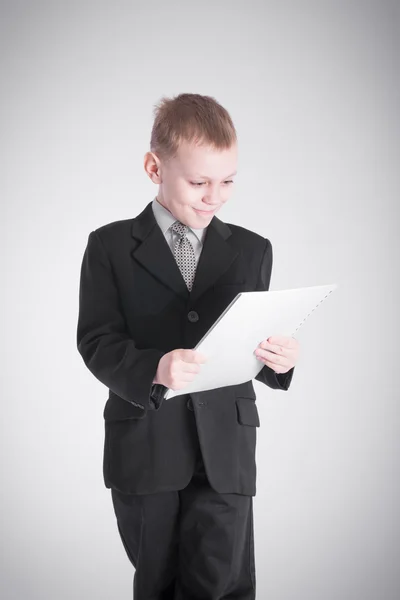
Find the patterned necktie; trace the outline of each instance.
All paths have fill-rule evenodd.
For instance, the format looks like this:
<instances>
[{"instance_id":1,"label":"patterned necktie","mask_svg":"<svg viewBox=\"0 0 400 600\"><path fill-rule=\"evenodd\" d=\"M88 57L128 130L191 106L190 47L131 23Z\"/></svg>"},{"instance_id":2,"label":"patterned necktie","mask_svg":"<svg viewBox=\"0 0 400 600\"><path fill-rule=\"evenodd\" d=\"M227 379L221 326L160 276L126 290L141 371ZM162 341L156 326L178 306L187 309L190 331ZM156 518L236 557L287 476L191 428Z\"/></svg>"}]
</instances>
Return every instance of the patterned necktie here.
<instances>
[{"instance_id":1,"label":"patterned necktie","mask_svg":"<svg viewBox=\"0 0 400 600\"><path fill-rule=\"evenodd\" d=\"M175 244L173 253L176 261L187 286L190 292L192 288L196 270L196 259L193 247L186 235L188 228L188 226L177 220L170 228L181 236Z\"/></svg>"}]
</instances>

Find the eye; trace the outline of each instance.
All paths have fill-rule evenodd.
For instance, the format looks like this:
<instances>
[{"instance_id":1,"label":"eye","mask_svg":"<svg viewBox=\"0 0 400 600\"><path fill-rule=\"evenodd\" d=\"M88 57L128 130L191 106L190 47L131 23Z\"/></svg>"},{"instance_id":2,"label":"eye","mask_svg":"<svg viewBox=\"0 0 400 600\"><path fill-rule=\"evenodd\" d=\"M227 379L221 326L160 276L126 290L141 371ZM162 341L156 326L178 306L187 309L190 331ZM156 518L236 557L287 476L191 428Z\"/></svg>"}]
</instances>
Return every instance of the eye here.
<instances>
[{"instance_id":1,"label":"eye","mask_svg":"<svg viewBox=\"0 0 400 600\"><path fill-rule=\"evenodd\" d=\"M205 182L191 182L190 181L191 185L197 186L201 186L205 184ZM227 184L234 183L233 180L228 180L223 183Z\"/></svg>"}]
</instances>

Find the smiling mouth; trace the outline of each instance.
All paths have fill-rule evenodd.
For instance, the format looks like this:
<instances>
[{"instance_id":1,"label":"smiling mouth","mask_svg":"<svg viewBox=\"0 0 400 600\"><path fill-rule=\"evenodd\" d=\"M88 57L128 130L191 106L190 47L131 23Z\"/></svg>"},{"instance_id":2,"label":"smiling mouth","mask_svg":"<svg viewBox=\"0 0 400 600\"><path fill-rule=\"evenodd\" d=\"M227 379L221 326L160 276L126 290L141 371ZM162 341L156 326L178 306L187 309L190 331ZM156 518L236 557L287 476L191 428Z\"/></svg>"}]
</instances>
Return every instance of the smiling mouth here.
<instances>
[{"instance_id":1,"label":"smiling mouth","mask_svg":"<svg viewBox=\"0 0 400 600\"><path fill-rule=\"evenodd\" d=\"M197 210L195 211L200 212L204 214L210 214L214 212L215 212L215 210L209 211L202 210L200 209L196 209L196 208L193 210Z\"/></svg>"}]
</instances>

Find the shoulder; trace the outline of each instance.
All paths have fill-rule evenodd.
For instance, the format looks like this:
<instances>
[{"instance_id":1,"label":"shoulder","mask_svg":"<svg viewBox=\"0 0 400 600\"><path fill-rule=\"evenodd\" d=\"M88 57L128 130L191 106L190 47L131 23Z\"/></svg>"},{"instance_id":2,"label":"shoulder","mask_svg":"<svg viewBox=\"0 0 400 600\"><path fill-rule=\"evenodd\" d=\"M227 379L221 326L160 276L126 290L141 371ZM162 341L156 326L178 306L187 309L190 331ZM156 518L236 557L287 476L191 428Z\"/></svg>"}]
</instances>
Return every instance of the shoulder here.
<instances>
[{"instance_id":1,"label":"shoulder","mask_svg":"<svg viewBox=\"0 0 400 600\"><path fill-rule=\"evenodd\" d=\"M92 229L89 234L87 243L88 247L97 252L104 253L110 258L115 255L118 257L122 251L124 252L132 239L131 234L132 223L133 219L125 219L121 220L118 220L101 225Z\"/></svg>"},{"instance_id":2,"label":"shoulder","mask_svg":"<svg viewBox=\"0 0 400 600\"><path fill-rule=\"evenodd\" d=\"M226 222L224 223L228 226L232 233L231 238L232 243L238 242L242 247L246 247L260 251L264 251L267 247L272 245L269 238L265 237L258 233L242 226L235 224Z\"/></svg>"},{"instance_id":3,"label":"shoulder","mask_svg":"<svg viewBox=\"0 0 400 600\"><path fill-rule=\"evenodd\" d=\"M98 236L102 238L106 238L110 237L117 236L130 231L132 225L133 219L131 218L129 219L117 220L97 227L94 231Z\"/></svg>"},{"instance_id":4,"label":"shoulder","mask_svg":"<svg viewBox=\"0 0 400 600\"><path fill-rule=\"evenodd\" d=\"M95 237L103 245L105 249L113 249L125 244L127 240L131 239L131 231L133 219L128 219L118 220L104 224L94 229L90 235Z\"/></svg>"}]
</instances>

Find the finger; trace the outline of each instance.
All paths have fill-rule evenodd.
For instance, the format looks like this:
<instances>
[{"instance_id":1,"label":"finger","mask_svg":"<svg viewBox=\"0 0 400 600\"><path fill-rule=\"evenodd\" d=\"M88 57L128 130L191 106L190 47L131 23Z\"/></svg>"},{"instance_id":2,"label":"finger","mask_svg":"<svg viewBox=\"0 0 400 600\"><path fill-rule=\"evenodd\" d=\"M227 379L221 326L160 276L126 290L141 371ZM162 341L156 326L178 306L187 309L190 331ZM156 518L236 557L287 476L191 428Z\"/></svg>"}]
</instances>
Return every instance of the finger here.
<instances>
[{"instance_id":1,"label":"finger","mask_svg":"<svg viewBox=\"0 0 400 600\"><path fill-rule=\"evenodd\" d=\"M174 384L175 386L176 387L172 386L173 389L181 389L185 387L186 387L187 383L190 383L195 380L195 379L197 375L196 374L186 373L181 373L179 376L179 385Z\"/></svg>"},{"instance_id":2,"label":"finger","mask_svg":"<svg viewBox=\"0 0 400 600\"><path fill-rule=\"evenodd\" d=\"M280 365L279 365L272 361L263 357L259 357L258 360L262 363L275 371L275 372L280 373L284 373L288 371L290 366Z\"/></svg>"},{"instance_id":3,"label":"finger","mask_svg":"<svg viewBox=\"0 0 400 600\"><path fill-rule=\"evenodd\" d=\"M196 351L196 356L195 356L197 364L198 363L199 363L203 364L208 361L208 357L204 354Z\"/></svg>"},{"instance_id":4,"label":"finger","mask_svg":"<svg viewBox=\"0 0 400 600\"><path fill-rule=\"evenodd\" d=\"M268 338L267 337L267 341L272 344L290 348L294 347L294 341L293 343L294 338L286 336L279 335L275 335Z\"/></svg>"},{"instance_id":5,"label":"finger","mask_svg":"<svg viewBox=\"0 0 400 600\"><path fill-rule=\"evenodd\" d=\"M276 366L288 368L290 364L286 357L276 354L267 350L257 349L256 355L259 360L266 360Z\"/></svg>"},{"instance_id":6,"label":"finger","mask_svg":"<svg viewBox=\"0 0 400 600\"><path fill-rule=\"evenodd\" d=\"M181 353L181 358L184 362L189 363L204 363L208 360L207 359L206 355L203 354L198 351L194 350L186 349Z\"/></svg>"},{"instance_id":7,"label":"finger","mask_svg":"<svg viewBox=\"0 0 400 600\"><path fill-rule=\"evenodd\" d=\"M276 354L289 357L292 350L286 347L274 344L269 343L268 341L265 341L260 344L260 348L263 349L267 350Z\"/></svg>"},{"instance_id":8,"label":"finger","mask_svg":"<svg viewBox=\"0 0 400 600\"><path fill-rule=\"evenodd\" d=\"M197 372L193 372L185 371L180 373L179 379L183 381L190 382L194 380L197 376L198 374Z\"/></svg>"},{"instance_id":9,"label":"finger","mask_svg":"<svg viewBox=\"0 0 400 600\"><path fill-rule=\"evenodd\" d=\"M183 362L180 366L179 372L182 373L192 373L196 374L200 372L200 366L195 363L191 363Z\"/></svg>"},{"instance_id":10,"label":"finger","mask_svg":"<svg viewBox=\"0 0 400 600\"><path fill-rule=\"evenodd\" d=\"M262 362L267 366L273 370L276 374L285 373L289 370L288 369L277 365L268 360L263 359L261 362Z\"/></svg>"}]
</instances>

